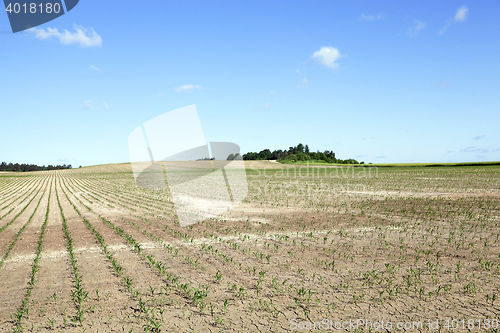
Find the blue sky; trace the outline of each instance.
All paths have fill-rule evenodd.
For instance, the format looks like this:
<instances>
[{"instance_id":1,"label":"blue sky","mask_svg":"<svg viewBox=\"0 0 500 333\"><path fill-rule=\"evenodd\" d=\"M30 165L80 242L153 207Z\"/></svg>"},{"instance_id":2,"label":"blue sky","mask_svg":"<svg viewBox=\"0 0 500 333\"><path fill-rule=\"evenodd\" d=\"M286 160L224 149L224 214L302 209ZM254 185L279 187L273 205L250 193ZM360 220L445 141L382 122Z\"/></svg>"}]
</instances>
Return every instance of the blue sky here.
<instances>
[{"instance_id":1,"label":"blue sky","mask_svg":"<svg viewBox=\"0 0 500 333\"><path fill-rule=\"evenodd\" d=\"M339 158L354 158L372 163L420 162L500 161L500 34L500 2L488 0L478 2L456 1L381 2L367 1L115 1L82 0L71 12L27 32L11 33L7 14L0 14L0 131L0 161L20 163L90 165L129 161L128 136L135 127L156 116L192 104L196 105L207 141L227 141L239 144L243 152L282 149L299 143L308 144L312 150L334 150Z\"/></svg>"}]
</instances>

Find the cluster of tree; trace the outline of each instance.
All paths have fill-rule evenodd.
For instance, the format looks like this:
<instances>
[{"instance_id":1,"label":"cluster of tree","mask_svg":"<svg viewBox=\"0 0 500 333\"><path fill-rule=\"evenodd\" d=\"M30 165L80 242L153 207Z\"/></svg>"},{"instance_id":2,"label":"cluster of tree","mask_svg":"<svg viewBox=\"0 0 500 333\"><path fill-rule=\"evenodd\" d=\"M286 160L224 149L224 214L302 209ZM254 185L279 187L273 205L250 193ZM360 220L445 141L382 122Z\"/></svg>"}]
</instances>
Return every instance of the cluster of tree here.
<instances>
[{"instance_id":1,"label":"cluster of tree","mask_svg":"<svg viewBox=\"0 0 500 333\"><path fill-rule=\"evenodd\" d=\"M241 159L241 155L238 153L234 154L230 154L227 158L227 160Z\"/></svg>"},{"instance_id":2,"label":"cluster of tree","mask_svg":"<svg viewBox=\"0 0 500 333\"><path fill-rule=\"evenodd\" d=\"M15 164L2 162L0 165L0 171L21 172L35 171L54 170L70 169L73 167L70 165L59 165L55 166L51 165L45 166L40 166L32 164L21 164L15 163Z\"/></svg>"},{"instance_id":3,"label":"cluster of tree","mask_svg":"<svg viewBox=\"0 0 500 333\"><path fill-rule=\"evenodd\" d=\"M308 145L304 145L300 143L297 146L291 147L287 150L276 150L271 152L269 149L265 149L259 152L249 152L243 155L243 160L277 160L280 162L290 162L314 160L320 160L329 163L352 164L364 164L364 162L359 163L357 160L351 159L341 160L343 159L337 159L333 151L325 150L323 153L318 150L315 152L310 152Z\"/></svg>"}]
</instances>

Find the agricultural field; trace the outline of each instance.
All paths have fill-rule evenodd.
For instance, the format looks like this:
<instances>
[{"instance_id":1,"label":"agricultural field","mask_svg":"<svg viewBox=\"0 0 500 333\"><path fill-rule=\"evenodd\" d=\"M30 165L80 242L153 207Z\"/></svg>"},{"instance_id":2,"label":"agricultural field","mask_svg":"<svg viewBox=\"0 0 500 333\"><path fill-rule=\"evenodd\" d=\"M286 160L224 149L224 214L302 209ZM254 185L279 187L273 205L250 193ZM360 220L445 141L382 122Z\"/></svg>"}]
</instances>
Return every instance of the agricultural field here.
<instances>
[{"instance_id":1,"label":"agricultural field","mask_svg":"<svg viewBox=\"0 0 500 333\"><path fill-rule=\"evenodd\" d=\"M243 203L220 216L186 227L179 226L169 191L141 189L136 186L129 164L105 165L77 169L26 173L0 173L0 332L259 332L308 331L308 325L322 324L312 331L434 331L435 322L440 330L500 332L500 166L366 168L281 165L277 163L246 161L249 193ZM398 322L415 325L396 328Z\"/></svg>"}]
</instances>

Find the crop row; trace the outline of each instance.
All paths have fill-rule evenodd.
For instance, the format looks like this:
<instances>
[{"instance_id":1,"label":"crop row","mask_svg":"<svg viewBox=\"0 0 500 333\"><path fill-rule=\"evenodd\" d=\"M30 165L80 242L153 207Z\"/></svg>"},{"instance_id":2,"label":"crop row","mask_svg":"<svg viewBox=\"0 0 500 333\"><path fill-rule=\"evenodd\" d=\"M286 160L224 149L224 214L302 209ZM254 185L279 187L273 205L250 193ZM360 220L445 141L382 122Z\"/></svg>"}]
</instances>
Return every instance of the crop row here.
<instances>
[{"instance_id":1,"label":"crop row","mask_svg":"<svg viewBox=\"0 0 500 333\"><path fill-rule=\"evenodd\" d=\"M14 246L18 240L22 233L30 223L37 210L44 195L46 191L46 189L44 189L33 212L28 219L22 226L15 235L14 238L8 247L3 257L0 261L0 268L2 267L6 259ZM5 228L14 222L22 213L28 207L29 203L23 209L13 220L3 227L0 230L1 231L5 230ZM32 200L36 197L35 195Z\"/></svg>"},{"instance_id":2,"label":"crop row","mask_svg":"<svg viewBox=\"0 0 500 333\"><path fill-rule=\"evenodd\" d=\"M22 320L24 316L28 316L29 314L27 306L36 282L36 275L40 268L39 263L43 246L43 242L45 231L48 221L50 206L51 191L52 185L52 180L49 186L49 193L45 216L45 218L41 228L39 239L38 241L36 254L33 262L30 280L28 283L26 294L18 310L14 315L16 322L14 326L14 332L21 332L23 329L21 325Z\"/></svg>"}]
</instances>

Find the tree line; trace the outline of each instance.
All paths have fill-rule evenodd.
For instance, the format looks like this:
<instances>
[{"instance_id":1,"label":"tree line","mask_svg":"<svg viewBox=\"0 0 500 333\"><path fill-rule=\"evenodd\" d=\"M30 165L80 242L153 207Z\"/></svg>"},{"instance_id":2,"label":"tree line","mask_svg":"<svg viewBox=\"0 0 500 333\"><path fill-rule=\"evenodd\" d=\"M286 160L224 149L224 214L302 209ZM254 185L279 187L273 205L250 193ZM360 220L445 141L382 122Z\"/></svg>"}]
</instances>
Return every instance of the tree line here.
<instances>
[{"instance_id":1,"label":"tree line","mask_svg":"<svg viewBox=\"0 0 500 333\"><path fill-rule=\"evenodd\" d=\"M55 166L51 165L45 166L40 166L33 164L24 164L14 163L16 164L11 163L7 164L6 162L2 162L0 165L0 171L21 172L37 171L54 170L70 169L73 167L70 165L57 165Z\"/></svg>"},{"instance_id":2,"label":"tree line","mask_svg":"<svg viewBox=\"0 0 500 333\"><path fill-rule=\"evenodd\" d=\"M351 164L364 164L364 162L359 162L354 159L345 159L347 160L337 159L333 151L325 150L323 153L318 150L315 152L311 152L307 144L305 146L300 143L296 147L291 147L287 150L275 150L271 152L269 149L265 149L259 152L249 152L243 155L243 160L275 160L286 163L286 162L309 161L323 161L328 163Z\"/></svg>"}]
</instances>

